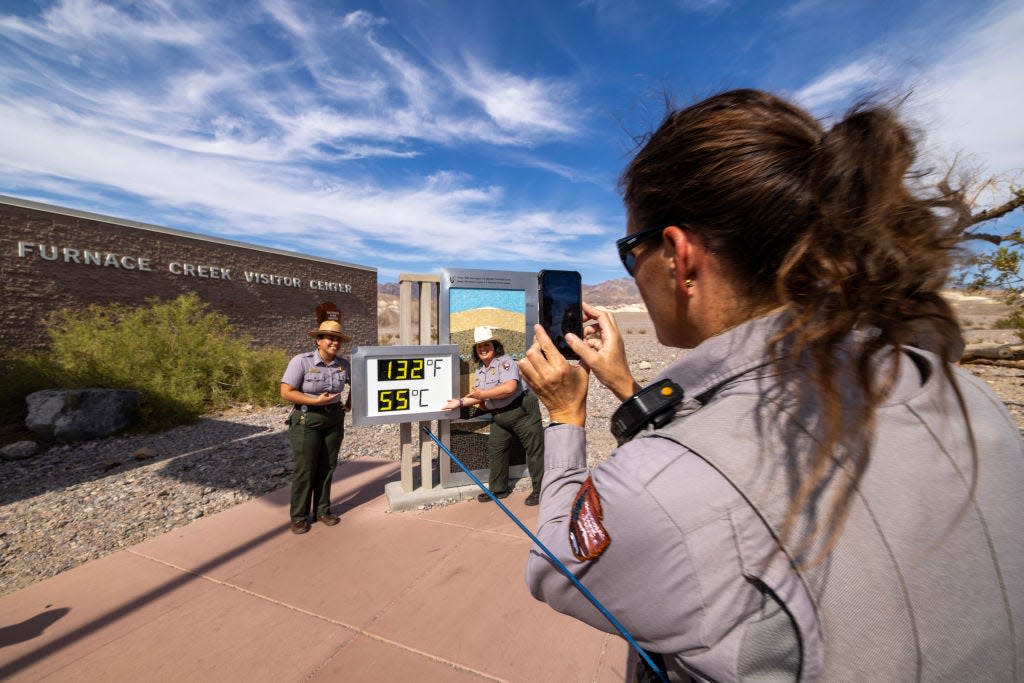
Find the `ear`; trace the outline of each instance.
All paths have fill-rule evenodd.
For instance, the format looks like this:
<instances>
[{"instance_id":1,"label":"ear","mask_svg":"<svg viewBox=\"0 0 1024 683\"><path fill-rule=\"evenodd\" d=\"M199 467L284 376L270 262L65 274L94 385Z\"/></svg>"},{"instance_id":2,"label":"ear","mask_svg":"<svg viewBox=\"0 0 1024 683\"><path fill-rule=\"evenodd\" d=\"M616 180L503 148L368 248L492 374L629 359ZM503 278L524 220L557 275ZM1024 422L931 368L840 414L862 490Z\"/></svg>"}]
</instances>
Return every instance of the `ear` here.
<instances>
[{"instance_id":1,"label":"ear","mask_svg":"<svg viewBox=\"0 0 1024 683\"><path fill-rule=\"evenodd\" d=\"M667 257L671 258L671 267L675 276L677 291L682 294L688 296L692 294L692 290L703 265L706 250L693 233L676 226L670 226L663 231L663 248Z\"/></svg>"}]
</instances>

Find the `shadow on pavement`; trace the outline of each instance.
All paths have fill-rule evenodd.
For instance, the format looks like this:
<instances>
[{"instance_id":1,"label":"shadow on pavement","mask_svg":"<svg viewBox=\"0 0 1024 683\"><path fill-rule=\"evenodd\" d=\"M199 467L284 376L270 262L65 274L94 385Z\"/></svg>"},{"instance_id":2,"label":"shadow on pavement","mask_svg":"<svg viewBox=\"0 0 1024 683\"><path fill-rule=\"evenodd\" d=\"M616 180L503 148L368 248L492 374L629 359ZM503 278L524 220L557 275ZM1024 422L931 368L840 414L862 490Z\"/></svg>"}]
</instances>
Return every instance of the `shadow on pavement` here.
<instances>
[{"instance_id":1,"label":"shadow on pavement","mask_svg":"<svg viewBox=\"0 0 1024 683\"><path fill-rule=\"evenodd\" d=\"M8 626L0 627L0 648L30 640L41 635L47 628L70 612L70 608L49 609L22 622Z\"/></svg>"},{"instance_id":2,"label":"shadow on pavement","mask_svg":"<svg viewBox=\"0 0 1024 683\"><path fill-rule=\"evenodd\" d=\"M111 609L106 613L54 640L0 667L0 680L5 680L46 657L50 656L141 608L149 603L182 587L191 582L203 579L204 574L225 563L239 557L276 537L289 532L290 521L283 514L284 520L281 524L234 547L227 550L192 570L184 571L177 577L153 588L137 598ZM25 641L42 634L45 628L69 612L69 608L64 607L51 610L19 624L4 628L0 633L6 634L9 629L16 640L0 642L7 644ZM346 499L335 499L334 504L352 506L378 497L386 481L394 477L389 474L381 474L368 482ZM369 469L379 466L379 462L365 462L351 461L345 464L345 468L356 468L351 474L358 474L359 469Z\"/></svg>"}]
</instances>

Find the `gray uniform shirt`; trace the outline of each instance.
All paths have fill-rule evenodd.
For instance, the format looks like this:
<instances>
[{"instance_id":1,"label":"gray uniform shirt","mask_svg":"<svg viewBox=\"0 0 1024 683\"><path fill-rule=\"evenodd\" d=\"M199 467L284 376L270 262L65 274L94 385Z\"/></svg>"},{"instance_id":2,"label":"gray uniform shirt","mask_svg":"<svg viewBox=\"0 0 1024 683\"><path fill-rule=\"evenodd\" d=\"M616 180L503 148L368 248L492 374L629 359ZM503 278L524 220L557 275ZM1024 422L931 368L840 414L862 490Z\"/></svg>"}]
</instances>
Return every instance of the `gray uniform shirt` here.
<instances>
[{"instance_id":1,"label":"gray uniform shirt","mask_svg":"<svg viewBox=\"0 0 1024 683\"><path fill-rule=\"evenodd\" d=\"M510 380L516 380L517 388L513 394L506 398L498 400L494 399L484 399L484 406L490 410L500 409L509 405L523 392L523 383L520 376L518 365L509 355L503 355L493 359L488 366L479 365L474 374L474 387L481 389L492 389Z\"/></svg>"},{"instance_id":2,"label":"gray uniform shirt","mask_svg":"<svg viewBox=\"0 0 1024 683\"><path fill-rule=\"evenodd\" d=\"M348 360L336 355L329 364L323 362L317 350L294 356L289 362L281 381L309 396L316 397L323 393L336 393L340 395L331 403L337 403L341 401L343 389L350 381L350 364Z\"/></svg>"},{"instance_id":3,"label":"gray uniform shirt","mask_svg":"<svg viewBox=\"0 0 1024 683\"><path fill-rule=\"evenodd\" d=\"M858 650L881 651L896 658L885 666L922 680L943 679L952 671L969 672L971 680L1011 680L1021 675L1019 661L1024 648L1024 555L1017 535L1022 519L1019 502L1024 494L1024 464L1019 436L1004 408L984 384L962 372L959 378L979 441L981 462L977 507L986 517L985 535L976 531L973 509L963 520L964 533L948 531L967 499L964 480L948 476L950 462L967 463L959 413L927 414L939 396L948 405L950 392L933 371L927 380L910 361L901 364L900 376L883 410L882 443L861 488L883 516L873 520L856 509L852 520L872 533L847 529L842 538L867 539L874 544L859 560L856 547L843 556L854 563L839 580L809 581L779 554L773 532L738 487L715 464L730 458L726 450L762 440L749 426L757 389L771 388L772 371L766 360L765 343L774 330L772 317L750 322L704 342L662 373L682 385L686 399L666 430L685 440L688 423L700 433L701 455L651 430L619 448L609 460L592 470L586 467L585 430L567 424L546 429L545 466L537 535L646 649L667 654L669 669L713 680L769 680L837 678L829 664L861 661L869 672L881 664ZM537 549L531 550L526 579L532 593L555 608L611 633L613 629ZM609 543L594 559L577 559L570 533L582 520L599 524ZM897 586L890 613L857 613L867 590ZM580 514L580 493L591 486L601 509ZM776 469L770 454L748 469L753 480ZM691 420L713 406L714 420ZM954 628L953 623L970 615L971 628ZM775 499L785 502L784 489L775 489ZM974 547L961 545L961 538L975 539ZM916 600L925 609L915 618Z\"/></svg>"}]
</instances>

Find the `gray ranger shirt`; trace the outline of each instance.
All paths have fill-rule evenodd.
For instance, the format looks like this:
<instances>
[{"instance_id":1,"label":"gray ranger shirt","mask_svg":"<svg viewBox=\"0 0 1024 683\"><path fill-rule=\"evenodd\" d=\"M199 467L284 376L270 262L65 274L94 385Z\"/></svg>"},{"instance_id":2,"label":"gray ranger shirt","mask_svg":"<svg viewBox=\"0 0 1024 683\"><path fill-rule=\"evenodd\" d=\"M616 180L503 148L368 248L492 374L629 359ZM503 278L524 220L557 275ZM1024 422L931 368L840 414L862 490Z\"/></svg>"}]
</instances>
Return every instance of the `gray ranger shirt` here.
<instances>
[{"instance_id":1,"label":"gray ranger shirt","mask_svg":"<svg viewBox=\"0 0 1024 683\"><path fill-rule=\"evenodd\" d=\"M672 422L657 431L649 428L593 470L586 467L585 430L567 424L546 429L545 466L537 535L647 650L663 653L674 676L711 680L1021 680L1024 655L1024 456L1019 435L1004 406L981 381L954 367L978 447L978 469L974 471L967 429L938 357L911 349L876 370L895 382L888 398L878 410L872 460L858 487L840 540L824 560L808 567L793 540L777 542L789 501L787 468L801 459L809 434L815 434L815 416L795 410L790 396L779 393L779 378L766 356L766 342L778 327L778 317L750 321L702 343L662 373L683 387L685 398ZM602 630L615 631L536 547L527 561L527 583L535 597ZM976 471L974 499L970 499L972 473ZM833 489L827 484L820 496L826 500Z\"/></svg>"}]
</instances>

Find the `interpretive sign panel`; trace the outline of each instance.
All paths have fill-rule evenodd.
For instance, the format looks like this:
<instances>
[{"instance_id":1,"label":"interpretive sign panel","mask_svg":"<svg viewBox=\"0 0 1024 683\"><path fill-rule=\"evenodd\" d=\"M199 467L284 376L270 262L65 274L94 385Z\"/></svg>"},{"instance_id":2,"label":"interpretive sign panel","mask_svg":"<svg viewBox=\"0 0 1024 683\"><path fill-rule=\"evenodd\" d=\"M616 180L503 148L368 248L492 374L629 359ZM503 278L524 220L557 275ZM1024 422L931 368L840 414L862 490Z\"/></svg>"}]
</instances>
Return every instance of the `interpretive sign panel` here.
<instances>
[{"instance_id":1,"label":"interpretive sign panel","mask_svg":"<svg viewBox=\"0 0 1024 683\"><path fill-rule=\"evenodd\" d=\"M458 396L466 395L471 390L472 376L477 364L472 355L475 328L483 326L490 329L512 360L520 360L533 341L533 327L538 319L538 273L471 269L446 269L442 272L439 302L439 339L457 345L460 359ZM486 447L491 416L485 414L467 419L438 422L441 439L451 447L461 449L455 454L478 475L486 475L488 461ZM443 451L440 457L441 486L450 487L467 484L472 482ZM518 450L510 454L510 476L517 478L525 471L525 456Z\"/></svg>"}]
</instances>

